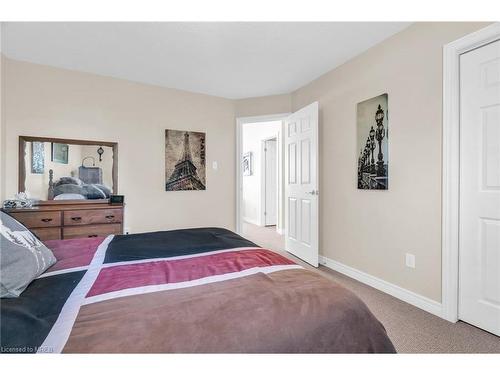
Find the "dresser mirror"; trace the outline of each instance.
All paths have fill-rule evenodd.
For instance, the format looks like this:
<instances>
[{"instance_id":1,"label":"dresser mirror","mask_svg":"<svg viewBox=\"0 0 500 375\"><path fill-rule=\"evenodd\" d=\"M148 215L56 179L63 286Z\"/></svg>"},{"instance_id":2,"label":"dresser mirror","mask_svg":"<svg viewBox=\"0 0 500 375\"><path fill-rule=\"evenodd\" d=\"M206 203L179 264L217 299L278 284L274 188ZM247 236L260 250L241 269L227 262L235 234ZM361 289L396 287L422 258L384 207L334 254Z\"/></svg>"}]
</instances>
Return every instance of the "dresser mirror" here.
<instances>
[{"instance_id":1,"label":"dresser mirror","mask_svg":"<svg viewBox=\"0 0 500 375\"><path fill-rule=\"evenodd\" d=\"M117 150L118 144L114 142L107 142L24 136L19 136L19 191L27 193L29 197L41 204L45 203L58 204L84 202L103 202L109 200L110 194L117 194L118 168Z\"/></svg>"}]
</instances>

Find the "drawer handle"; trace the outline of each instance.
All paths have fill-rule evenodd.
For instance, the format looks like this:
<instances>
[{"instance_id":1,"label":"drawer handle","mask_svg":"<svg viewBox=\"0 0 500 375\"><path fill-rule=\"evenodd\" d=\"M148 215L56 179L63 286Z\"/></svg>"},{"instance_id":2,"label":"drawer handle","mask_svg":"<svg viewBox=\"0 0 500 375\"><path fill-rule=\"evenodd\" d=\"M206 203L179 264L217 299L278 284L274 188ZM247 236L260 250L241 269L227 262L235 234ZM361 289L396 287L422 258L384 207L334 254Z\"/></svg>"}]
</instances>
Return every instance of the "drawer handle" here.
<instances>
[{"instance_id":1,"label":"drawer handle","mask_svg":"<svg viewBox=\"0 0 500 375\"><path fill-rule=\"evenodd\" d=\"M82 220L81 219L81 217L72 217L71 220L76 221Z\"/></svg>"},{"instance_id":2,"label":"drawer handle","mask_svg":"<svg viewBox=\"0 0 500 375\"><path fill-rule=\"evenodd\" d=\"M44 218L40 220L43 222L50 222L54 219L50 218Z\"/></svg>"},{"instance_id":3,"label":"drawer handle","mask_svg":"<svg viewBox=\"0 0 500 375\"><path fill-rule=\"evenodd\" d=\"M98 235L96 234L91 234L93 235L88 235L89 238L94 237L98 237Z\"/></svg>"},{"instance_id":4,"label":"drawer handle","mask_svg":"<svg viewBox=\"0 0 500 375\"><path fill-rule=\"evenodd\" d=\"M104 217L108 219L112 219L116 216L112 215L108 215Z\"/></svg>"}]
</instances>

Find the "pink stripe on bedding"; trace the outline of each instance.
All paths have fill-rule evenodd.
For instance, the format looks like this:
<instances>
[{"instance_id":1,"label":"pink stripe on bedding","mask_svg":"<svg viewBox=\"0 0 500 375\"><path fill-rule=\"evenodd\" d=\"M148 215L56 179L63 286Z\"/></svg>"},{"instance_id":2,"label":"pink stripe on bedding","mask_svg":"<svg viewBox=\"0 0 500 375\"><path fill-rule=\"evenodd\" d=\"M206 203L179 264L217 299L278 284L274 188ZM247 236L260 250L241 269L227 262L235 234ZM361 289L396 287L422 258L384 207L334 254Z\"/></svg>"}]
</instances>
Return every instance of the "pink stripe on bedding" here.
<instances>
[{"instance_id":1,"label":"pink stripe on bedding","mask_svg":"<svg viewBox=\"0 0 500 375\"><path fill-rule=\"evenodd\" d=\"M190 281L206 277L242 271L250 268L294 264L294 262L274 252L262 249L255 249L221 253L210 255L184 259L155 261L108 267L101 269L96 281L87 295L88 297L130 288L152 285L157 285Z\"/></svg>"},{"instance_id":2,"label":"pink stripe on bedding","mask_svg":"<svg viewBox=\"0 0 500 375\"><path fill-rule=\"evenodd\" d=\"M88 266L90 263L99 245L104 241L105 237L97 237L95 238L83 238L63 240L49 240L44 242L47 247L51 250L58 261L52 266L45 272L50 272L73 268L76 267Z\"/></svg>"}]
</instances>

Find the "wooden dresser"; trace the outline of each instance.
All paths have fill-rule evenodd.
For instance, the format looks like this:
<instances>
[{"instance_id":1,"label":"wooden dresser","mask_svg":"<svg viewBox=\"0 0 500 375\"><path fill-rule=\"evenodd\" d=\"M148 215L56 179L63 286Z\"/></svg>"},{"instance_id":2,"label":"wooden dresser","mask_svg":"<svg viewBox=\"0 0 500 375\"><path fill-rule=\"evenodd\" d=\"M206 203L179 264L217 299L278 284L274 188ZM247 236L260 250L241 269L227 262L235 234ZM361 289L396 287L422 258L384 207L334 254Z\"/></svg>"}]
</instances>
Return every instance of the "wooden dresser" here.
<instances>
[{"instance_id":1,"label":"wooden dresser","mask_svg":"<svg viewBox=\"0 0 500 375\"><path fill-rule=\"evenodd\" d=\"M123 234L123 227L124 207L121 205L111 205L108 203L82 203L78 204L42 205L26 209L4 209L4 211L22 223L39 237L43 241L47 240L105 236L112 234Z\"/></svg>"}]
</instances>

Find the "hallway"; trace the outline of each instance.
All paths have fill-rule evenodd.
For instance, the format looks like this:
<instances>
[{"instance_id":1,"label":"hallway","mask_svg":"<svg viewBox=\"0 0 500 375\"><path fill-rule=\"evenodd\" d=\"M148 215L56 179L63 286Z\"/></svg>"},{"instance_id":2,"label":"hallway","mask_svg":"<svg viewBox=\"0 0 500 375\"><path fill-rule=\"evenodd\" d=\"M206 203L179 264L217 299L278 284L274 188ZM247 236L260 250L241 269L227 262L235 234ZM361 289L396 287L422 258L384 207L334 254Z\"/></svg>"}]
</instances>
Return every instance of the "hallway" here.
<instances>
[{"instance_id":1,"label":"hallway","mask_svg":"<svg viewBox=\"0 0 500 375\"><path fill-rule=\"evenodd\" d=\"M285 245L284 236L276 232L276 226L269 226L263 227L252 224L245 222L243 222L242 228L243 236L253 242L262 247L277 251L284 251Z\"/></svg>"}]
</instances>

